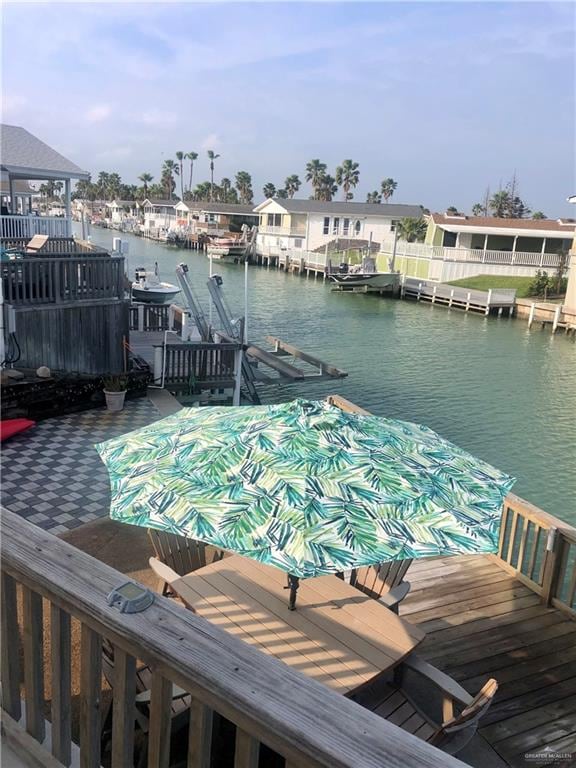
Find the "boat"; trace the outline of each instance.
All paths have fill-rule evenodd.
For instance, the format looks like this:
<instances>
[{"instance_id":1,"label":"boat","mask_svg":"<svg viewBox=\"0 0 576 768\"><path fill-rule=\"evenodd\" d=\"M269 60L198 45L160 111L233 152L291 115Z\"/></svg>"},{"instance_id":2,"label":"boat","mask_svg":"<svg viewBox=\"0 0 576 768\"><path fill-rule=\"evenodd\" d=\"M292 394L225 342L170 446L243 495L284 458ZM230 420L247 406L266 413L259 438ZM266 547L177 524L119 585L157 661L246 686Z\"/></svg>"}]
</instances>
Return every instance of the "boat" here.
<instances>
[{"instance_id":1,"label":"boat","mask_svg":"<svg viewBox=\"0 0 576 768\"><path fill-rule=\"evenodd\" d=\"M247 225L243 225L241 234L239 238L227 237L219 237L211 238L206 247L207 257L229 263L240 263L246 261L250 257L254 244L256 232L256 228L249 229Z\"/></svg>"},{"instance_id":2,"label":"boat","mask_svg":"<svg viewBox=\"0 0 576 768\"><path fill-rule=\"evenodd\" d=\"M161 304L173 300L176 295L182 290L174 285L169 283L160 281L159 275L158 265L156 261L154 272L148 271L142 267L136 269L135 276L135 280L132 284L132 298L135 300L150 303Z\"/></svg>"},{"instance_id":3,"label":"boat","mask_svg":"<svg viewBox=\"0 0 576 768\"><path fill-rule=\"evenodd\" d=\"M399 287L400 276L398 271L380 272L375 269L375 259L368 258L363 260L362 264L350 268L348 264L340 264L339 271L330 275L330 280L337 285L340 290L364 289L366 291L383 291L387 290L392 291Z\"/></svg>"}]
</instances>

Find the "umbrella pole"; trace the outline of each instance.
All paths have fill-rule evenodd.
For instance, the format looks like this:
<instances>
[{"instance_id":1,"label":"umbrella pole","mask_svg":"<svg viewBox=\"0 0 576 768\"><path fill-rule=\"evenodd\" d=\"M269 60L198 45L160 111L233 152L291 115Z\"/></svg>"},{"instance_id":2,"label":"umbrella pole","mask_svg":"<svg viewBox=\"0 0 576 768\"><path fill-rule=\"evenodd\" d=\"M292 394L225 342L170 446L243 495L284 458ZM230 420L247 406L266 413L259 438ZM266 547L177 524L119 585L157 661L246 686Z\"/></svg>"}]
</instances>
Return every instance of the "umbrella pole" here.
<instances>
[{"instance_id":1,"label":"umbrella pole","mask_svg":"<svg viewBox=\"0 0 576 768\"><path fill-rule=\"evenodd\" d=\"M288 585L284 588L290 590L289 601L289 610L295 610L296 605L297 591L299 587L299 578L288 573Z\"/></svg>"}]
</instances>

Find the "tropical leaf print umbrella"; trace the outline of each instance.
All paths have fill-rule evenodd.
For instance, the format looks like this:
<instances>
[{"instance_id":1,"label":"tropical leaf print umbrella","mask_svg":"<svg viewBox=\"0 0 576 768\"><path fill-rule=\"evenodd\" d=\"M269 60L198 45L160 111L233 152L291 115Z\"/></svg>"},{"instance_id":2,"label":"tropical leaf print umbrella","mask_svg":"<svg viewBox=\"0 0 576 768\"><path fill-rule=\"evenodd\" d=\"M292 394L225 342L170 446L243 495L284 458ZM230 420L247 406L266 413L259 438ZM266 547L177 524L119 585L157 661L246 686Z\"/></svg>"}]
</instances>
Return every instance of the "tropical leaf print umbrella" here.
<instances>
[{"instance_id":1,"label":"tropical leaf print umbrella","mask_svg":"<svg viewBox=\"0 0 576 768\"><path fill-rule=\"evenodd\" d=\"M112 492L111 517L122 522L163 530L200 540L281 568L293 577L312 577L391 560L463 553L496 552L503 500L515 480L457 447L424 426L370 415L347 413L325 401L295 401L276 405L187 409L144 428L96 446L109 472Z\"/></svg>"}]
</instances>

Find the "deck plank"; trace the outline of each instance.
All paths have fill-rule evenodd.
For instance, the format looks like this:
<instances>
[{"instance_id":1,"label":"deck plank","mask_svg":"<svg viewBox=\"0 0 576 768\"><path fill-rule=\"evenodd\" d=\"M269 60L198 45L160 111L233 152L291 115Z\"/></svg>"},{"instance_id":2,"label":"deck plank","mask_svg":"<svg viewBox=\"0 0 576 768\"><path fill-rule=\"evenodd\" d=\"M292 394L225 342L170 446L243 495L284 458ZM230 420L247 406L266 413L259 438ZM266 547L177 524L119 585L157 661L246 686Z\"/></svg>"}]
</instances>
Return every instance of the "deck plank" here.
<instances>
[{"instance_id":1,"label":"deck plank","mask_svg":"<svg viewBox=\"0 0 576 768\"><path fill-rule=\"evenodd\" d=\"M417 653L459 681L470 693L475 694L488 677L495 677L501 684L495 700L482 722L480 732L483 737L511 768L525 766L524 753L531 751L540 751L547 746L558 751L576 751L576 623L565 614L544 605L539 598L512 576L502 570L491 557L437 558L413 563L406 576L413 588L401 606L401 614L428 633Z\"/></svg>"}]
</instances>

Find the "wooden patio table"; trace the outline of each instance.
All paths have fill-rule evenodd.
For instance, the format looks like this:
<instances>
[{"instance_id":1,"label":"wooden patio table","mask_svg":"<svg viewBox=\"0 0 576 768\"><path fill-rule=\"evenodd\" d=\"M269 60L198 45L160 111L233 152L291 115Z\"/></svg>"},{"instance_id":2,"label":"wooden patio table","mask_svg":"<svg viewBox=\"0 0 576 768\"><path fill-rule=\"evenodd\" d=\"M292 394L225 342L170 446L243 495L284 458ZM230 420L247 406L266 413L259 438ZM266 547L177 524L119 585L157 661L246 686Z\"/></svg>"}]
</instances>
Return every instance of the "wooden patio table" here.
<instances>
[{"instance_id":1,"label":"wooden patio table","mask_svg":"<svg viewBox=\"0 0 576 768\"><path fill-rule=\"evenodd\" d=\"M265 653L271 655L342 694L350 694L375 677L397 666L425 638L422 630L399 617L379 602L363 594L336 576L323 576L301 581L296 610L289 611L285 573L278 569L238 555L210 564L171 583L172 588L203 617Z\"/></svg>"}]
</instances>

